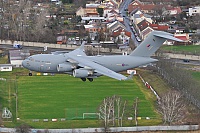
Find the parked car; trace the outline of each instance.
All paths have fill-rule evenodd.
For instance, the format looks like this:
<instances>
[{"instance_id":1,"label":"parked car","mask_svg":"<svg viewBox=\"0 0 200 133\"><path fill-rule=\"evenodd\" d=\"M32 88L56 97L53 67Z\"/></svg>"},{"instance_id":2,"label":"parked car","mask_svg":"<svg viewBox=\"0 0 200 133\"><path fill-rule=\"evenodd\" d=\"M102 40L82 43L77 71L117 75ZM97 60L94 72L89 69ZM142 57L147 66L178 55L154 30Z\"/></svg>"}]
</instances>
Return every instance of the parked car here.
<instances>
[{"instance_id":1,"label":"parked car","mask_svg":"<svg viewBox=\"0 0 200 133\"><path fill-rule=\"evenodd\" d=\"M24 47L20 44L13 44L13 48L22 49Z\"/></svg>"}]
</instances>

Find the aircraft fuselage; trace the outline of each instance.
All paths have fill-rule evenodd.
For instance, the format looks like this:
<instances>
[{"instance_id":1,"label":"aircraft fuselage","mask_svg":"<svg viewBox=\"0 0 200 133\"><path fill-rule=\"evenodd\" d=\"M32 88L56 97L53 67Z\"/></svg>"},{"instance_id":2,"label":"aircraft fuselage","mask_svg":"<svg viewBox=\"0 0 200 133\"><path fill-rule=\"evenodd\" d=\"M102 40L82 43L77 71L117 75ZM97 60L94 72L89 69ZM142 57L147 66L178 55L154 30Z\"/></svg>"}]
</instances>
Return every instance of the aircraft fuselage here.
<instances>
[{"instance_id":1,"label":"aircraft fuselage","mask_svg":"<svg viewBox=\"0 0 200 133\"><path fill-rule=\"evenodd\" d=\"M84 56L84 58L95 62L114 71L118 72L133 68L146 64L157 61L158 60L147 57L136 57L125 55L113 55L109 56ZM35 55L31 56L23 61L23 66L28 69L32 71L50 73L60 73L62 72L58 71L58 65L60 64L67 63L70 58L68 58L67 54L54 55L52 54L41 54L39 55ZM74 64L74 67L76 67L76 61ZM65 72L71 72L71 70L67 71ZM79 58L83 58L83 57L80 56Z\"/></svg>"}]
</instances>

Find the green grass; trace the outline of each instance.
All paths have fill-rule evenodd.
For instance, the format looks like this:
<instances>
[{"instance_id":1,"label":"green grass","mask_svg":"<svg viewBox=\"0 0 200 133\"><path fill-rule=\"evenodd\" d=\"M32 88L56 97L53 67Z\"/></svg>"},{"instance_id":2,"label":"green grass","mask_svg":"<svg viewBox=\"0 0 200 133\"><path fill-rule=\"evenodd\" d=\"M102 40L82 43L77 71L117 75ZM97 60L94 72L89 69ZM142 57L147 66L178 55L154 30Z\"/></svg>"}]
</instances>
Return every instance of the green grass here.
<instances>
[{"instance_id":1,"label":"green grass","mask_svg":"<svg viewBox=\"0 0 200 133\"><path fill-rule=\"evenodd\" d=\"M8 57L6 56L2 56L4 57L0 57L0 64L8 64Z\"/></svg>"},{"instance_id":2,"label":"green grass","mask_svg":"<svg viewBox=\"0 0 200 133\"><path fill-rule=\"evenodd\" d=\"M18 85L19 115L20 119L43 119L62 118L66 118L70 119L82 117L82 113L96 112L99 105L104 98L110 96L117 95L122 97L122 99L127 100L131 104L136 97L139 97L140 101L139 105L140 111L139 115L142 117L155 117L156 115L152 109L152 104L145 99L145 95L141 92L137 84L132 81L127 81L123 82L112 79L111 78L103 77L97 79L93 82L83 82L78 79L65 75L58 75L54 76L31 76L33 77L25 76L20 76L18 80Z\"/></svg>"},{"instance_id":3,"label":"green grass","mask_svg":"<svg viewBox=\"0 0 200 133\"><path fill-rule=\"evenodd\" d=\"M155 90L158 94L159 95L166 93L170 88L168 84L166 83L165 82L160 76L155 73L151 71L140 69L138 69L138 71L142 77L143 77L145 81L149 83Z\"/></svg>"},{"instance_id":4,"label":"green grass","mask_svg":"<svg viewBox=\"0 0 200 133\"><path fill-rule=\"evenodd\" d=\"M138 107L138 116L144 118L140 121L141 125L153 125L161 123L160 116L155 112L154 105L155 101L155 97L140 81L139 77L135 76L134 81L119 81L106 77L101 77L94 80L94 82L83 82L79 79L77 79L67 75L57 75L53 76L17 76L18 96L18 117L20 118L21 122L25 122L34 127L41 128L61 128L84 127L98 127L101 123L97 120L77 120L81 118L83 113L97 112L97 108L104 98L110 96L117 95L121 96L123 100L128 100L127 109L131 108L136 97L140 98L139 99ZM65 118L68 120L64 122L43 122L43 119L49 119L49 121L54 118L60 119L58 118ZM130 114L126 113L125 119L133 114L133 109L132 112L129 109ZM147 121L144 120L145 117L153 118L151 120ZM12 100L12 105L15 106L15 96ZM40 119L40 122L32 122L33 119ZM11 112L15 113L15 107L10 106L13 108ZM8 91L4 93L8 98ZM6 123L7 126L13 126L9 123ZM124 122L128 124L134 124L129 122ZM13 89L13 94L15 91Z\"/></svg>"},{"instance_id":5,"label":"green grass","mask_svg":"<svg viewBox=\"0 0 200 133\"><path fill-rule=\"evenodd\" d=\"M102 123L98 120L82 120L82 113L97 112L97 108L104 98L110 96L117 95L121 96L123 100L128 100L127 109L131 109L135 98L138 97L139 99L138 108L138 116L143 119L139 121L140 125L154 125L162 123L160 117L155 110L154 106L156 99L149 89L146 88L141 81L137 75L130 81L118 81L104 76L96 79L92 82L82 82L81 80L64 74L52 76L25 76L28 71L24 69L14 69L13 72L0 72L1 77L12 79L10 82L6 82L0 81L1 95L1 101L2 105L8 107L13 114L13 119L14 123L5 123L4 122L5 126L12 127L24 122L36 128L58 128L91 127L99 127ZM133 110L127 110L126 114L124 118L126 126L133 126L134 122L126 121L128 116L133 116ZM15 104L15 98L14 94L16 91L16 87L17 85L18 97L18 106L17 115L20 119L20 121L16 121ZM54 118L59 119L59 122L50 122ZM8 102L9 94L8 88L10 87L10 102ZM152 119L147 121L143 118L150 117ZM33 122L32 119L39 119L39 122ZM60 121L60 117L61 118L66 118L66 121ZM49 119L49 122L44 122L43 123L43 119Z\"/></svg>"},{"instance_id":6,"label":"green grass","mask_svg":"<svg viewBox=\"0 0 200 133\"><path fill-rule=\"evenodd\" d=\"M185 45L175 46L168 46L164 45L161 47L161 51L162 50L166 52L174 52L177 53L175 52L182 53L184 54L185 53L188 54L186 53L193 54L199 54L200 52L200 45L191 45L183 46Z\"/></svg>"},{"instance_id":7,"label":"green grass","mask_svg":"<svg viewBox=\"0 0 200 133\"><path fill-rule=\"evenodd\" d=\"M192 75L194 78L195 79L200 83L200 72L192 72Z\"/></svg>"}]
</instances>

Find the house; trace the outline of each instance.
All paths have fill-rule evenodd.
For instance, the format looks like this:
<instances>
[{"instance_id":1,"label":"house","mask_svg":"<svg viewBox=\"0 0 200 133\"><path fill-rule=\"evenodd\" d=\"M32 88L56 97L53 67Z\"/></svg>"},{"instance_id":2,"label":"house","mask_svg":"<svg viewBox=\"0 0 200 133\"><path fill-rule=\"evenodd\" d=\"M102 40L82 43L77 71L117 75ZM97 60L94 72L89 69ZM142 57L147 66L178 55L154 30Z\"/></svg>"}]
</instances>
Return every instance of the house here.
<instances>
[{"instance_id":1,"label":"house","mask_svg":"<svg viewBox=\"0 0 200 133\"><path fill-rule=\"evenodd\" d=\"M81 23L85 23L87 21L93 21L91 20L98 21L104 21L106 19L103 17L81 17L82 21L81 19Z\"/></svg>"},{"instance_id":2,"label":"house","mask_svg":"<svg viewBox=\"0 0 200 133\"><path fill-rule=\"evenodd\" d=\"M174 42L174 45L187 45L191 44L190 40L189 35L188 33L183 33L185 34L174 34L174 38L175 37L179 39L184 41L182 42Z\"/></svg>"},{"instance_id":3,"label":"house","mask_svg":"<svg viewBox=\"0 0 200 133\"><path fill-rule=\"evenodd\" d=\"M196 7L189 8L188 14L189 16L193 16L197 14L200 14L200 6L196 6Z\"/></svg>"},{"instance_id":4,"label":"house","mask_svg":"<svg viewBox=\"0 0 200 133\"><path fill-rule=\"evenodd\" d=\"M107 24L107 28L108 28L110 33L111 33L116 30L120 27L124 29L126 29L125 25L118 21L113 21L115 22L109 23Z\"/></svg>"},{"instance_id":5,"label":"house","mask_svg":"<svg viewBox=\"0 0 200 133\"><path fill-rule=\"evenodd\" d=\"M105 18L109 18L111 16L116 15L114 16L119 16L120 14L119 13L119 9L105 8L104 7L104 11L103 15Z\"/></svg>"},{"instance_id":6,"label":"house","mask_svg":"<svg viewBox=\"0 0 200 133\"><path fill-rule=\"evenodd\" d=\"M86 4L86 9L95 9L99 7L101 5L99 4Z\"/></svg>"},{"instance_id":7,"label":"house","mask_svg":"<svg viewBox=\"0 0 200 133\"><path fill-rule=\"evenodd\" d=\"M140 7L144 5L144 3L143 3L138 0L135 0L129 4L128 7L128 12L130 13Z\"/></svg>"},{"instance_id":8,"label":"house","mask_svg":"<svg viewBox=\"0 0 200 133\"><path fill-rule=\"evenodd\" d=\"M89 37L90 37L92 41L95 40L95 39L98 35L99 32L105 32L106 31L106 27L105 24L101 23L101 25L98 24L100 23L97 23L93 21L93 22L90 23L86 25L84 25L85 31L89 33Z\"/></svg>"},{"instance_id":9,"label":"house","mask_svg":"<svg viewBox=\"0 0 200 133\"><path fill-rule=\"evenodd\" d=\"M114 42L121 42L121 44L126 45L128 45L129 41L129 40L131 37L131 32L128 31L120 27L119 28L113 31L111 35L113 38L112 40L114 40Z\"/></svg>"},{"instance_id":10,"label":"house","mask_svg":"<svg viewBox=\"0 0 200 133\"><path fill-rule=\"evenodd\" d=\"M132 22L136 25L142 21L145 20L149 22L149 23L153 23L152 16L141 12L139 11L137 12L131 16L131 18Z\"/></svg>"},{"instance_id":11,"label":"house","mask_svg":"<svg viewBox=\"0 0 200 133\"><path fill-rule=\"evenodd\" d=\"M156 24L149 23L145 18L144 20L137 24L136 27L139 34L142 39L145 39L149 33L150 33L154 30L163 31L168 31L169 27L168 25Z\"/></svg>"},{"instance_id":12,"label":"house","mask_svg":"<svg viewBox=\"0 0 200 133\"><path fill-rule=\"evenodd\" d=\"M115 9L119 8L119 6L121 2L120 1L112 0L106 0L102 2L101 5L103 5L103 6Z\"/></svg>"},{"instance_id":13,"label":"house","mask_svg":"<svg viewBox=\"0 0 200 133\"><path fill-rule=\"evenodd\" d=\"M115 0L110 0L110 2L113 6L113 8L117 9L115 8L119 8L120 4L121 3L119 3Z\"/></svg>"},{"instance_id":14,"label":"house","mask_svg":"<svg viewBox=\"0 0 200 133\"><path fill-rule=\"evenodd\" d=\"M97 26L96 24L90 24L88 25L84 25L85 31L90 32L88 33L93 33L100 32L100 30L106 31L105 30L105 28Z\"/></svg>"},{"instance_id":15,"label":"house","mask_svg":"<svg viewBox=\"0 0 200 133\"><path fill-rule=\"evenodd\" d=\"M84 8L83 7L79 7L76 12L76 16L81 16L82 17L86 16L86 12Z\"/></svg>"},{"instance_id":16,"label":"house","mask_svg":"<svg viewBox=\"0 0 200 133\"><path fill-rule=\"evenodd\" d=\"M122 23L124 22L124 18L120 16L109 16L111 17L107 18L106 22L110 23L111 22L118 21Z\"/></svg>"},{"instance_id":17,"label":"house","mask_svg":"<svg viewBox=\"0 0 200 133\"><path fill-rule=\"evenodd\" d=\"M122 16L120 16L118 8L117 10L111 9L105 9L106 13L105 11L106 15L105 13L106 22L109 22L107 23L112 22L113 22L117 20L118 21L122 23L123 23L124 20Z\"/></svg>"},{"instance_id":18,"label":"house","mask_svg":"<svg viewBox=\"0 0 200 133\"><path fill-rule=\"evenodd\" d=\"M76 10L76 16L87 17L99 17L99 14L96 9L98 8L100 4L86 4L86 8L80 7Z\"/></svg>"},{"instance_id":19,"label":"house","mask_svg":"<svg viewBox=\"0 0 200 133\"><path fill-rule=\"evenodd\" d=\"M88 17L99 17L99 13L97 12L87 12L86 15Z\"/></svg>"},{"instance_id":20,"label":"house","mask_svg":"<svg viewBox=\"0 0 200 133\"><path fill-rule=\"evenodd\" d=\"M154 30L162 31L166 31L167 32L169 28L169 26L167 25L154 24L150 24L150 27Z\"/></svg>"},{"instance_id":21,"label":"house","mask_svg":"<svg viewBox=\"0 0 200 133\"><path fill-rule=\"evenodd\" d=\"M152 31L154 30L150 27L150 24L152 23L150 23L144 19L144 20L137 24L136 27L136 28L138 32L140 37L143 39Z\"/></svg>"},{"instance_id":22,"label":"house","mask_svg":"<svg viewBox=\"0 0 200 133\"><path fill-rule=\"evenodd\" d=\"M129 4L128 8L128 12L130 13L134 10L138 8L144 13L151 14L152 14L156 11L155 10L161 9L163 5L156 5L152 3L150 3L146 4L138 0L137 0L133 1L133 2Z\"/></svg>"},{"instance_id":23,"label":"house","mask_svg":"<svg viewBox=\"0 0 200 133\"><path fill-rule=\"evenodd\" d=\"M166 16L167 15L175 16L176 15L180 14L182 11L180 7L173 7L169 5L165 6L162 8L163 13L162 11L162 15Z\"/></svg>"}]
</instances>

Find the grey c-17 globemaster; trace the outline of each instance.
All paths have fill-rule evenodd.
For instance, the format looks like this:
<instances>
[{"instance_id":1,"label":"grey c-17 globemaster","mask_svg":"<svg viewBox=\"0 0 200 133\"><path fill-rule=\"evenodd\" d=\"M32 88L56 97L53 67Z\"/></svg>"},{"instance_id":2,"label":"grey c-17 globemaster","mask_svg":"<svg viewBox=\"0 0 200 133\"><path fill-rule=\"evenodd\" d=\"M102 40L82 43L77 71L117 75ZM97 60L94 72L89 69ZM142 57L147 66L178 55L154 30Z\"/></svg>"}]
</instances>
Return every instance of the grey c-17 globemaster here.
<instances>
[{"instance_id":1,"label":"grey c-17 globemaster","mask_svg":"<svg viewBox=\"0 0 200 133\"><path fill-rule=\"evenodd\" d=\"M150 57L153 53L155 53L162 44L167 40L182 41L182 40L176 38L171 34L166 32L158 31L152 31L144 41L133 51L128 55L124 55L94 56L87 56L84 51L84 43L78 48L68 53L58 54L60 53L54 54L39 54L31 56L26 59L22 62L22 66L32 71L48 73L64 73L72 75L77 78L81 78L83 82L87 79L92 82L94 78L104 75L118 80L127 80L132 78L133 74L127 77L121 74L117 73L126 70L133 68L153 62L158 60ZM29 75L33 75L30 72Z\"/></svg>"}]
</instances>

